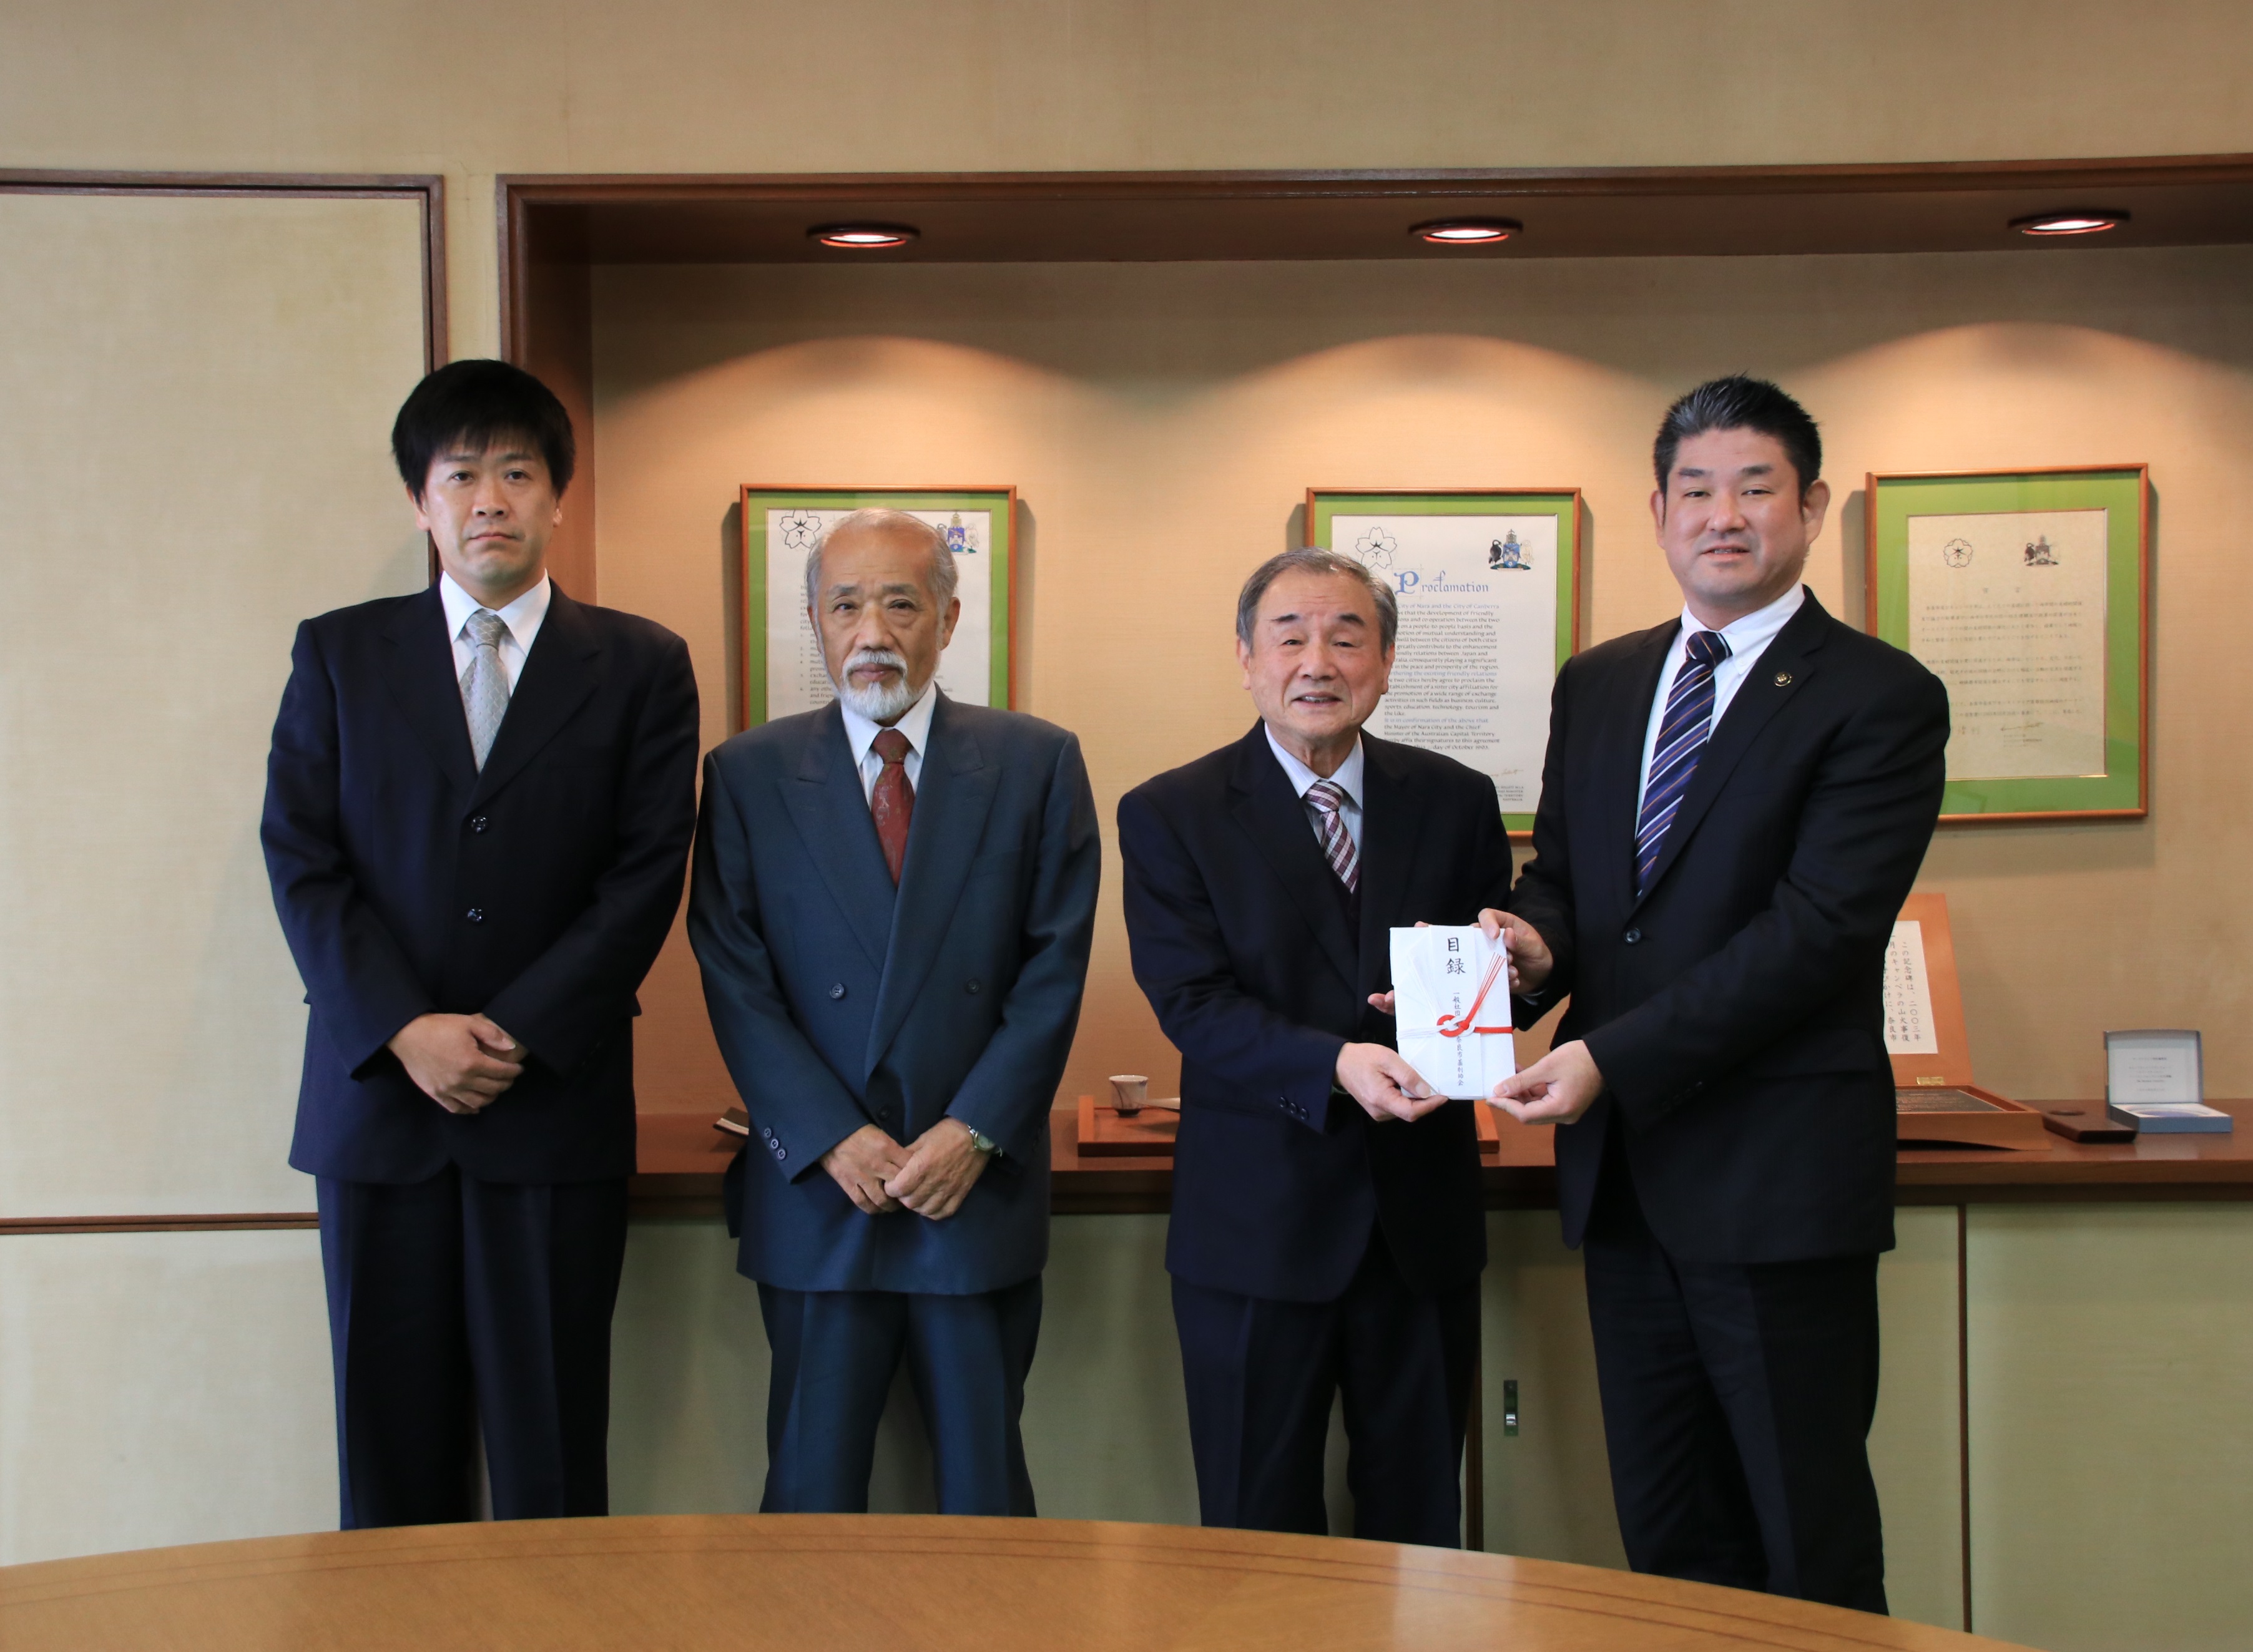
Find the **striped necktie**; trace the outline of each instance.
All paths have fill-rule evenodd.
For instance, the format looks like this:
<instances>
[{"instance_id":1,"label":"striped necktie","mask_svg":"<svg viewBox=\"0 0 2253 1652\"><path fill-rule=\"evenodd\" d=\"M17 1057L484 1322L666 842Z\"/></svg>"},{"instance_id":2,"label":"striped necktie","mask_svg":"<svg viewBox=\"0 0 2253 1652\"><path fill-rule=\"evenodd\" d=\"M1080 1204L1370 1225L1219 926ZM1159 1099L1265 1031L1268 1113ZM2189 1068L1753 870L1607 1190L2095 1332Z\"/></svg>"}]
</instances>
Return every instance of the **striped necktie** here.
<instances>
[{"instance_id":1,"label":"striped necktie","mask_svg":"<svg viewBox=\"0 0 2253 1652\"><path fill-rule=\"evenodd\" d=\"M1715 696L1714 671L1731 652L1727 641L1719 631L1701 631L1691 634L1671 693L1652 757L1636 834L1637 899L1646 893L1666 836L1710 736Z\"/></svg>"},{"instance_id":2,"label":"striped necktie","mask_svg":"<svg viewBox=\"0 0 2253 1652\"><path fill-rule=\"evenodd\" d=\"M1357 889L1358 878L1358 853L1341 813L1347 796L1335 782L1319 779L1304 793L1303 801L1315 811L1323 852L1329 866L1350 894Z\"/></svg>"}]
</instances>

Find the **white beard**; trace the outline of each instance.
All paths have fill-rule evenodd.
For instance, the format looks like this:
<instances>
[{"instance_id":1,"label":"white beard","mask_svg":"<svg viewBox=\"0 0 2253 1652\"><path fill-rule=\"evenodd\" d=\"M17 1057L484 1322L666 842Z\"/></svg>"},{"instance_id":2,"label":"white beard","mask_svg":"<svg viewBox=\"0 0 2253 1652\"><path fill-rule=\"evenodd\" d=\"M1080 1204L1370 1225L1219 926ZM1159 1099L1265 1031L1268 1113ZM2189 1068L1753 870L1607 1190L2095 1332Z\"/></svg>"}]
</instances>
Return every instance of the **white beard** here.
<instances>
[{"instance_id":1,"label":"white beard","mask_svg":"<svg viewBox=\"0 0 2253 1652\"><path fill-rule=\"evenodd\" d=\"M844 680L832 680L841 702L858 715L881 725L889 724L910 708L920 696L920 690L911 687L907 679L904 661L898 655L867 651L847 661ZM871 663L890 665L900 673L878 685L862 686L852 680L851 673L854 666Z\"/></svg>"}]
</instances>

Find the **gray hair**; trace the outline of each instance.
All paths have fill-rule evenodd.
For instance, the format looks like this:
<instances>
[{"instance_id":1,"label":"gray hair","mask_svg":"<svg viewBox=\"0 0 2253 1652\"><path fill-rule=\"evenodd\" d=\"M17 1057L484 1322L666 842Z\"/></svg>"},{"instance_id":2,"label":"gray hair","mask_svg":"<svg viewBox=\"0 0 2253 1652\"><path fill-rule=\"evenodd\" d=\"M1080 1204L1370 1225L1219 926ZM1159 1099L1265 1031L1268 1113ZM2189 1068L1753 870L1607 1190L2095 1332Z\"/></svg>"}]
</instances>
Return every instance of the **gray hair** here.
<instances>
[{"instance_id":1,"label":"gray hair","mask_svg":"<svg viewBox=\"0 0 2253 1652\"><path fill-rule=\"evenodd\" d=\"M1253 645L1253 633L1259 605L1274 581L1287 572L1350 578L1362 584L1371 596L1378 615L1382 646L1388 651L1394 647L1398 629L1398 603L1393 590L1355 556L1310 547L1285 551L1269 559L1252 572L1241 589L1237 607L1236 629L1238 640L1247 650Z\"/></svg>"},{"instance_id":2,"label":"gray hair","mask_svg":"<svg viewBox=\"0 0 2253 1652\"><path fill-rule=\"evenodd\" d=\"M906 512L881 507L864 507L839 517L823 531L808 554L805 568L806 594L808 609L819 613L821 563L824 551L832 539L842 532L856 529L899 533L923 540L931 555L926 587L941 613L956 596L959 578L952 553L941 532L918 517Z\"/></svg>"}]
</instances>

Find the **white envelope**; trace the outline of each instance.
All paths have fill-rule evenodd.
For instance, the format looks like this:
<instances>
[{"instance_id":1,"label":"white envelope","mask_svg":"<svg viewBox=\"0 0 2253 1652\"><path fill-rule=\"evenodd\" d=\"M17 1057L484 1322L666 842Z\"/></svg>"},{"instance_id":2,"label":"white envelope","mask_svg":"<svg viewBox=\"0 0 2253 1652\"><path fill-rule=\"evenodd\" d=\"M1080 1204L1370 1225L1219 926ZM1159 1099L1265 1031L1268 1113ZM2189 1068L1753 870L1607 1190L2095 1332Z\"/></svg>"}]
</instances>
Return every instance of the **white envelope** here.
<instances>
[{"instance_id":1,"label":"white envelope","mask_svg":"<svg viewBox=\"0 0 2253 1652\"><path fill-rule=\"evenodd\" d=\"M1461 927L1396 928L1389 931L1399 1051L1435 1091L1458 1100L1486 1098L1498 1082L1516 1072L1505 952L1500 940L1489 941L1476 925Z\"/></svg>"}]
</instances>

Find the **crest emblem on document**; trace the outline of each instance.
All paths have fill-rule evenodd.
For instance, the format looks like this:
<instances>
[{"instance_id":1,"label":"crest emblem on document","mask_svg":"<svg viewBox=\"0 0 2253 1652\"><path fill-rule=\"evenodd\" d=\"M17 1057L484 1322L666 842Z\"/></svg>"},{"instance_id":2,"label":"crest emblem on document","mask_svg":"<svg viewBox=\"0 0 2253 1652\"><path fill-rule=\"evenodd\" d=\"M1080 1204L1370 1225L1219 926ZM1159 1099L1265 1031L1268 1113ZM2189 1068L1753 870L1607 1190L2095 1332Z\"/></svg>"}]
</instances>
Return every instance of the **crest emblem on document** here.
<instances>
[{"instance_id":1,"label":"crest emblem on document","mask_svg":"<svg viewBox=\"0 0 2253 1652\"><path fill-rule=\"evenodd\" d=\"M970 543L968 531L964 524L959 511L952 513L949 524L941 533L949 553L959 555L972 554L977 548Z\"/></svg>"},{"instance_id":2,"label":"crest emblem on document","mask_svg":"<svg viewBox=\"0 0 2253 1652\"><path fill-rule=\"evenodd\" d=\"M2058 566L2054 551L2047 540L2046 534L2040 534L2035 541L2026 544L2024 548L2024 561L2026 566Z\"/></svg>"},{"instance_id":3,"label":"crest emblem on document","mask_svg":"<svg viewBox=\"0 0 2253 1652\"><path fill-rule=\"evenodd\" d=\"M790 510L783 512L777 520L777 528L785 548L793 550L810 550L822 531L821 518L817 512L803 510Z\"/></svg>"},{"instance_id":4,"label":"crest emblem on document","mask_svg":"<svg viewBox=\"0 0 2253 1652\"><path fill-rule=\"evenodd\" d=\"M1942 555L1946 565L1951 568L1960 568L1969 565L1972 558L1973 547L1967 540L1958 538L1949 540L1942 548Z\"/></svg>"},{"instance_id":5,"label":"crest emblem on document","mask_svg":"<svg viewBox=\"0 0 2253 1652\"><path fill-rule=\"evenodd\" d=\"M1392 568L1398 541L1381 526L1373 526L1364 533L1355 543L1354 553L1370 568Z\"/></svg>"},{"instance_id":6,"label":"crest emblem on document","mask_svg":"<svg viewBox=\"0 0 2253 1652\"><path fill-rule=\"evenodd\" d=\"M1490 569L1504 571L1531 571L1531 565L1524 560L1524 549L1512 529L1503 539L1491 541L1488 564Z\"/></svg>"}]
</instances>

